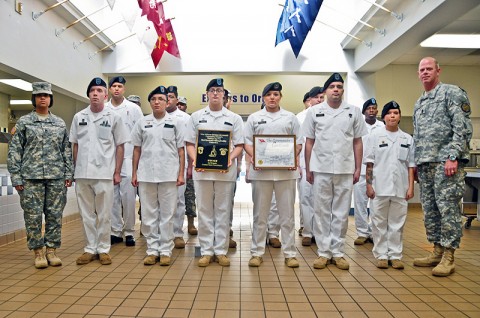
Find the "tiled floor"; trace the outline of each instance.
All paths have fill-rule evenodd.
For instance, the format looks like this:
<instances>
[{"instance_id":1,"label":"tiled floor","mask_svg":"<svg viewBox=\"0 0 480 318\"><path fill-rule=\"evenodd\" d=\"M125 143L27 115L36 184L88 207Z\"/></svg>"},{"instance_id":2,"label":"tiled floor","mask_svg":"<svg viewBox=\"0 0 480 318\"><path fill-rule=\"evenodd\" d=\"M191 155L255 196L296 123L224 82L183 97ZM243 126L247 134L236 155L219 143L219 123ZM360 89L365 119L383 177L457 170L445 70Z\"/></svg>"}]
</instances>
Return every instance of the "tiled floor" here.
<instances>
[{"instance_id":1,"label":"tiled floor","mask_svg":"<svg viewBox=\"0 0 480 318\"><path fill-rule=\"evenodd\" d=\"M63 231L63 246L58 252L65 265L37 271L33 266L33 253L29 252L23 240L0 248L0 317L206 317L276 317L329 317L480 317L480 223L475 220L469 230L465 230L461 248L456 255L456 273L446 278L431 277L430 268L416 268L411 265L413 258L424 254L430 248L425 238L421 210L410 209L404 235L404 260L408 266L402 271L392 269L382 270L375 268L370 244L358 247L353 244L355 237L353 217L350 221L346 247L347 257L351 264L350 271L342 271L331 265L322 270L314 270L315 247L302 247L300 236L296 241L300 266L297 270L285 267L281 250L268 248L261 268L249 268L252 209L250 203L237 203L235 210L234 239L239 243L237 249L230 249L231 267L223 268L214 262L207 268L197 268L194 253L197 237L189 237L185 250L175 250L171 267L144 266L142 261L146 250L144 238L138 238L136 247L114 246L111 251L113 265L103 266L97 261L84 266L77 266L74 259L82 253L83 237L80 221L66 224Z\"/></svg>"}]
</instances>

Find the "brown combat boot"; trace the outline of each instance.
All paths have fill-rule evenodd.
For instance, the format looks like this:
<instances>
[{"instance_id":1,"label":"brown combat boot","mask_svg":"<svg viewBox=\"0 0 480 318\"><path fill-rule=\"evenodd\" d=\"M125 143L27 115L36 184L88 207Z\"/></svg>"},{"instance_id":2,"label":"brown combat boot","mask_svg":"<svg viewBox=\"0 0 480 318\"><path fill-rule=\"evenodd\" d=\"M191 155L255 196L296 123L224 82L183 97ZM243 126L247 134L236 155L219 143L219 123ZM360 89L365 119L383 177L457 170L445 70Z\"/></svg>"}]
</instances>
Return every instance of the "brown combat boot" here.
<instances>
[{"instance_id":1,"label":"brown combat boot","mask_svg":"<svg viewBox=\"0 0 480 318\"><path fill-rule=\"evenodd\" d=\"M181 249L185 248L186 243L185 242L183 238L184 237L175 237L173 243L174 241L174 247L177 249Z\"/></svg>"},{"instance_id":2,"label":"brown combat boot","mask_svg":"<svg viewBox=\"0 0 480 318\"><path fill-rule=\"evenodd\" d=\"M46 250L46 258L50 266L60 266L62 265L62 261L61 260L56 254L56 249L54 248L47 247Z\"/></svg>"},{"instance_id":3,"label":"brown combat boot","mask_svg":"<svg viewBox=\"0 0 480 318\"><path fill-rule=\"evenodd\" d=\"M187 225L188 231L188 233L191 235L196 235L198 234L198 230L196 228L194 224L194 217L192 216L187 216L188 226Z\"/></svg>"},{"instance_id":4,"label":"brown combat boot","mask_svg":"<svg viewBox=\"0 0 480 318\"><path fill-rule=\"evenodd\" d=\"M44 254L43 248L36 248L38 249L34 249L35 259L34 264L35 268L40 269L49 267L48 266L48 262Z\"/></svg>"},{"instance_id":5,"label":"brown combat boot","mask_svg":"<svg viewBox=\"0 0 480 318\"><path fill-rule=\"evenodd\" d=\"M455 249L451 248L446 248L440 263L435 267L434 267L432 271L432 275L435 276L445 277L450 275L455 271L454 256Z\"/></svg>"},{"instance_id":6,"label":"brown combat boot","mask_svg":"<svg viewBox=\"0 0 480 318\"><path fill-rule=\"evenodd\" d=\"M444 253L445 248L443 247L439 244L435 243L433 252L427 256L422 258L415 258L413 262L414 266L425 267L432 267L438 265L442 259L442 257Z\"/></svg>"}]
</instances>

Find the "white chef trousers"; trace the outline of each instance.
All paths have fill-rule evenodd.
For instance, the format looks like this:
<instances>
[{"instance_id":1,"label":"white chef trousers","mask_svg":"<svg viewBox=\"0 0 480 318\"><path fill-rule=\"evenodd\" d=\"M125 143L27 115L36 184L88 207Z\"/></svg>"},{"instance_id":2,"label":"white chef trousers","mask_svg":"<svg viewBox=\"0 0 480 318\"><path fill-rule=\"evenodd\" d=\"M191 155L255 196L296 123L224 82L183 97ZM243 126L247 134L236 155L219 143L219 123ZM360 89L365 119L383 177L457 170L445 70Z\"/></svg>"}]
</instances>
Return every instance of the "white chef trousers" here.
<instances>
[{"instance_id":1,"label":"white chef trousers","mask_svg":"<svg viewBox=\"0 0 480 318\"><path fill-rule=\"evenodd\" d=\"M80 178L75 181L75 187L80 214L82 220L86 241L86 245L84 251L92 254L109 253L111 245L110 240L111 216L111 212L113 204L113 190L114 186L112 180L96 179L84 179Z\"/></svg>"},{"instance_id":2,"label":"white chef trousers","mask_svg":"<svg viewBox=\"0 0 480 318\"><path fill-rule=\"evenodd\" d=\"M177 187L177 195L178 199L177 200L175 214L173 220L173 225L174 223L173 229L174 237L183 237L184 231L183 232L183 227L185 216L185 212L186 208L185 203L185 196L186 182L185 184Z\"/></svg>"},{"instance_id":3,"label":"white chef trousers","mask_svg":"<svg viewBox=\"0 0 480 318\"><path fill-rule=\"evenodd\" d=\"M294 216L295 190L296 191L295 179L289 180L274 181L268 180L252 180L253 216L252 240L251 247L251 252L252 256L263 256L265 249L267 229L267 221L270 210L273 191L275 191L279 218L279 222L281 230L281 240L284 257L287 258L296 257L295 239Z\"/></svg>"},{"instance_id":4,"label":"white chef trousers","mask_svg":"<svg viewBox=\"0 0 480 318\"><path fill-rule=\"evenodd\" d=\"M371 202L374 208L371 214L372 224L372 231L374 246L372 251L375 258L378 259L398 260L402 259L403 243L403 229L406 221L408 205L407 201L403 198L387 196L376 196Z\"/></svg>"},{"instance_id":5,"label":"white chef trousers","mask_svg":"<svg viewBox=\"0 0 480 318\"><path fill-rule=\"evenodd\" d=\"M195 180L194 183L196 194L198 217L198 235L201 251L201 255L226 255L228 251L229 239L229 220L235 181L198 180Z\"/></svg>"},{"instance_id":6,"label":"white chef trousers","mask_svg":"<svg viewBox=\"0 0 480 318\"><path fill-rule=\"evenodd\" d=\"M313 187L306 179L306 170L302 168L302 177L297 180L297 185L299 197L300 213L300 226L304 228L302 234L303 237L313 237L313 216L314 212L313 207Z\"/></svg>"},{"instance_id":7,"label":"white chef trousers","mask_svg":"<svg viewBox=\"0 0 480 318\"><path fill-rule=\"evenodd\" d=\"M348 226L348 218L353 188L353 174L338 174L320 173L314 172L314 176L313 193L315 194L314 201L314 216L313 231L318 249L318 255L329 259L333 257L344 257L344 247L346 234Z\"/></svg>"},{"instance_id":8,"label":"white chef trousers","mask_svg":"<svg viewBox=\"0 0 480 318\"><path fill-rule=\"evenodd\" d=\"M122 237L122 233L126 236L134 236L135 232L134 228L136 217L135 211L136 199L136 190L131 183L131 176L122 176L120 184L114 185L113 207L111 213L112 214L111 221L111 235Z\"/></svg>"},{"instance_id":9,"label":"white chef trousers","mask_svg":"<svg viewBox=\"0 0 480 318\"><path fill-rule=\"evenodd\" d=\"M272 196L271 204L270 206L270 210L268 214L267 229L267 237L268 239L273 238L279 238L280 226L280 220L277 206L276 202L275 193L275 191Z\"/></svg>"},{"instance_id":10,"label":"white chef trousers","mask_svg":"<svg viewBox=\"0 0 480 318\"><path fill-rule=\"evenodd\" d=\"M368 238L371 237L372 229L369 220L369 214L367 209L369 197L366 194L366 175L361 175L358 182L354 186L354 214L355 224L357 232L357 236L366 237ZM372 213L372 205L370 205L370 213Z\"/></svg>"},{"instance_id":11,"label":"white chef trousers","mask_svg":"<svg viewBox=\"0 0 480 318\"><path fill-rule=\"evenodd\" d=\"M147 245L147 255L163 256L171 256L174 245L173 220L177 204L177 189L176 182L161 182L157 183L145 182L139 182L139 193L142 209L142 217L141 230L146 239Z\"/></svg>"}]
</instances>

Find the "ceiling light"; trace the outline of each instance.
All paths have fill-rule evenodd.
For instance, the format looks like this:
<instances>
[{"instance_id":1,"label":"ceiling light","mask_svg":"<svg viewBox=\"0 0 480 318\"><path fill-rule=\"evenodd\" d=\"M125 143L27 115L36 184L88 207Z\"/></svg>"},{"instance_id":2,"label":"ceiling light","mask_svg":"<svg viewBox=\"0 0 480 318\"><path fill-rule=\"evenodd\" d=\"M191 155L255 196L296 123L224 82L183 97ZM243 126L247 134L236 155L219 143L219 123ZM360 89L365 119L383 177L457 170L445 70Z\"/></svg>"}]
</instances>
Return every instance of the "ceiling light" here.
<instances>
[{"instance_id":1,"label":"ceiling light","mask_svg":"<svg viewBox=\"0 0 480 318\"><path fill-rule=\"evenodd\" d=\"M23 105L32 104L31 100L10 100L10 105Z\"/></svg>"},{"instance_id":2,"label":"ceiling light","mask_svg":"<svg viewBox=\"0 0 480 318\"><path fill-rule=\"evenodd\" d=\"M21 79L0 79L0 83L1 83L12 86L16 88L21 89L25 91L32 91L32 84Z\"/></svg>"},{"instance_id":3,"label":"ceiling light","mask_svg":"<svg viewBox=\"0 0 480 318\"><path fill-rule=\"evenodd\" d=\"M421 42L420 46L425 47L451 48L475 49L480 49L480 34L436 34Z\"/></svg>"}]
</instances>

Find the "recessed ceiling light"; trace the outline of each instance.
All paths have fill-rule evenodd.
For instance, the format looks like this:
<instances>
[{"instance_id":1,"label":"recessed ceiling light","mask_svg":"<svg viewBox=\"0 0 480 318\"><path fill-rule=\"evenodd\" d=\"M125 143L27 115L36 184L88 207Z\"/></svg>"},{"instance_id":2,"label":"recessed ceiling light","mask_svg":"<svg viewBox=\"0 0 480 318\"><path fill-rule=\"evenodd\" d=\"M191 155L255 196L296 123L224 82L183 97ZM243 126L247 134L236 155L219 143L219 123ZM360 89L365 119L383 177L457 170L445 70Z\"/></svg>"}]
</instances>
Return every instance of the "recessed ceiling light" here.
<instances>
[{"instance_id":1,"label":"recessed ceiling light","mask_svg":"<svg viewBox=\"0 0 480 318\"><path fill-rule=\"evenodd\" d=\"M420 46L425 47L451 48L477 49L480 49L480 34L436 34L421 42Z\"/></svg>"},{"instance_id":2,"label":"recessed ceiling light","mask_svg":"<svg viewBox=\"0 0 480 318\"><path fill-rule=\"evenodd\" d=\"M12 86L16 88L21 89L27 91L32 91L32 84L21 79L0 79L0 83L1 83Z\"/></svg>"},{"instance_id":3,"label":"recessed ceiling light","mask_svg":"<svg viewBox=\"0 0 480 318\"><path fill-rule=\"evenodd\" d=\"M31 100L10 100L10 105L23 105L32 104Z\"/></svg>"}]
</instances>

